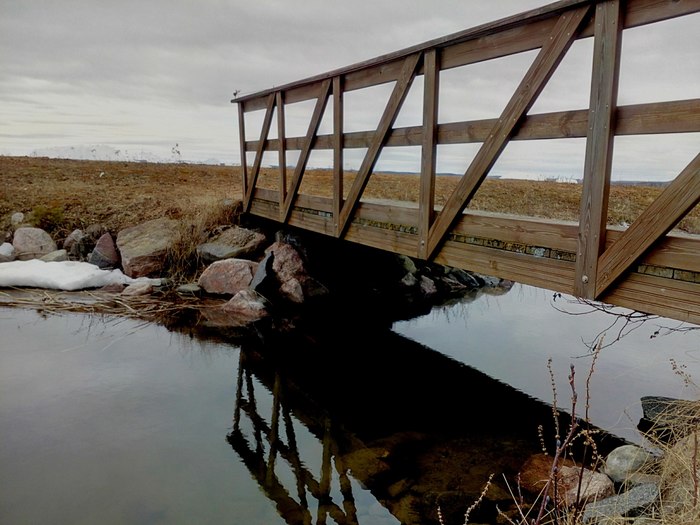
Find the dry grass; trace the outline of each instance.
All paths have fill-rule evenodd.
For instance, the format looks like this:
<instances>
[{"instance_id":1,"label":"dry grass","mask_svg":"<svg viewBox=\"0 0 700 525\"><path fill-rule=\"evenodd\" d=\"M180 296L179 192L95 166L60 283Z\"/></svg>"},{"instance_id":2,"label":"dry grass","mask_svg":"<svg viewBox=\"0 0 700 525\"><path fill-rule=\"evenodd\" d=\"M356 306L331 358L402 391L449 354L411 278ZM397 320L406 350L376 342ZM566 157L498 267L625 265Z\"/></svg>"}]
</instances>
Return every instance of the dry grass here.
<instances>
[{"instance_id":1,"label":"dry grass","mask_svg":"<svg viewBox=\"0 0 700 525\"><path fill-rule=\"evenodd\" d=\"M76 228L83 228L90 224L101 223L113 232L149 219L166 216L173 218L192 220L204 209L218 206L225 199L241 199L241 172L239 167L181 164L165 164L70 160L0 156L0 230L8 228L9 214L18 211L26 213L39 211L45 217L61 223L50 226L59 238ZM485 181L470 205L471 209L562 220L578 220L581 185L502 179ZM611 190L609 212L609 224L630 224L660 192L661 188L649 187L613 186ZM415 175L373 174L367 186L363 197L418 202L419 178ZM309 170L302 179L301 191L312 195L331 196L332 176L330 170ZM442 176L436 181L436 204L443 205L458 181L458 177ZM694 233L700 232L700 210L696 209L679 224L679 229ZM268 188L278 188L278 169L264 168L258 185ZM346 196L356 173L345 173L344 186Z\"/></svg>"}]
</instances>

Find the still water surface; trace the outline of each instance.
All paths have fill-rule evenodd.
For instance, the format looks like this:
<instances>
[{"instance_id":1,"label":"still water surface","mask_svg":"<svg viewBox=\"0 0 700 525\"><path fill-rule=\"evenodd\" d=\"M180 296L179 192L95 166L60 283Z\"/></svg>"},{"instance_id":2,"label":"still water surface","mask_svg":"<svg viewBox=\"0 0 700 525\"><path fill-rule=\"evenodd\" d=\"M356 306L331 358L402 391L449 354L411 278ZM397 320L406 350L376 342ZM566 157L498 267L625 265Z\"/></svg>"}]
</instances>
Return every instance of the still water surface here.
<instances>
[{"instance_id":1,"label":"still water surface","mask_svg":"<svg viewBox=\"0 0 700 525\"><path fill-rule=\"evenodd\" d=\"M71 315L42 317L32 311L0 308L0 523L234 523L239 524L327 523L372 525L437 522L437 504L455 524L491 472L514 475L526 457L539 449L535 426L546 422L553 393L546 362L552 356L560 405L566 405L566 374L573 361L581 386L592 362L581 339L590 340L612 322L607 315L572 316L582 308L541 290L516 285L509 293L498 296L484 294L413 320L394 323L393 331L365 329L360 325L318 334L231 343L201 339L128 320ZM700 377L700 333L694 331L649 338L660 327L679 326L674 321L650 321L601 353L591 380L592 423L623 439L641 441L634 429L640 415L639 398L645 394L692 398L697 394L672 372L668 359L673 358L695 378ZM507 493L497 485L475 521L486 523L494 520L493 505L507 506Z\"/></svg>"}]
</instances>

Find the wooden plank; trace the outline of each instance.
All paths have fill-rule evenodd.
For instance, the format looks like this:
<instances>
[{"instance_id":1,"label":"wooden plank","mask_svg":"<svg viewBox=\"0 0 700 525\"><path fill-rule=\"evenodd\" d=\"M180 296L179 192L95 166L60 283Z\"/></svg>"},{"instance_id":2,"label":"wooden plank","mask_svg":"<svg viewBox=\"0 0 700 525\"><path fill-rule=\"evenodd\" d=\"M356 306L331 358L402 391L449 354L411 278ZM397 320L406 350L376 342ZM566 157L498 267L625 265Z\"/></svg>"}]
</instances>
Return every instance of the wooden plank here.
<instances>
[{"instance_id":1,"label":"wooden plank","mask_svg":"<svg viewBox=\"0 0 700 525\"><path fill-rule=\"evenodd\" d=\"M438 102L439 94L439 69L437 51L433 49L424 53L424 90L423 113L423 131L421 153L421 165L419 205L419 249L417 257L427 259L427 245L429 230L434 217L435 195L435 179L437 147Z\"/></svg>"},{"instance_id":2,"label":"wooden plank","mask_svg":"<svg viewBox=\"0 0 700 525\"><path fill-rule=\"evenodd\" d=\"M607 219L609 190L613 153L615 123L614 119L617 102L622 30L621 15L621 5L619 0L610 0L596 5L595 34L593 57L593 66L584 170L579 227L574 295L594 300L595 296L599 254L604 251Z\"/></svg>"},{"instance_id":3,"label":"wooden plank","mask_svg":"<svg viewBox=\"0 0 700 525\"><path fill-rule=\"evenodd\" d=\"M338 218L338 225L339 237L345 231L351 216L358 202L386 140L388 133L396 118L416 73L416 68L420 58L419 53L406 58L401 75L395 86L379 123L371 145L366 153L357 175L354 180Z\"/></svg>"},{"instance_id":4,"label":"wooden plank","mask_svg":"<svg viewBox=\"0 0 700 525\"><path fill-rule=\"evenodd\" d=\"M340 235L340 231L338 218L342 207L343 199L343 192L344 158L343 154L344 148L343 138L344 118L344 107L343 84L342 77L338 76L333 78L333 106L334 110L333 117L333 190L333 203L334 233L336 237Z\"/></svg>"},{"instance_id":5,"label":"wooden plank","mask_svg":"<svg viewBox=\"0 0 700 525\"><path fill-rule=\"evenodd\" d=\"M280 206L283 204L286 194L287 183L286 180L286 157L285 138L286 134L285 129L285 109L282 92L278 91L276 95L277 121L278 135L277 145L278 153L279 184Z\"/></svg>"},{"instance_id":6,"label":"wooden plank","mask_svg":"<svg viewBox=\"0 0 700 525\"><path fill-rule=\"evenodd\" d=\"M683 171L632 224L611 247L606 250L599 258L598 267L599 274L596 286L596 296L600 296L619 277L649 248L676 225L700 200L700 154L698 154Z\"/></svg>"},{"instance_id":7,"label":"wooden plank","mask_svg":"<svg viewBox=\"0 0 700 525\"><path fill-rule=\"evenodd\" d=\"M430 231L427 250L428 256L434 253L454 221L468 203L505 147L513 131L539 95L572 43L579 27L589 12L587 6L560 16L559 20L550 38L543 47L503 112L497 124L478 152L458 185L450 196L443 210L437 216Z\"/></svg>"},{"instance_id":8,"label":"wooden plank","mask_svg":"<svg viewBox=\"0 0 700 525\"><path fill-rule=\"evenodd\" d=\"M442 246L440 251L435 257L435 262L445 265L469 270L526 284L564 293L571 293L573 287L574 263L562 260L538 258L530 255L504 251L488 247L471 245L446 241Z\"/></svg>"},{"instance_id":9,"label":"wooden plank","mask_svg":"<svg viewBox=\"0 0 700 525\"><path fill-rule=\"evenodd\" d=\"M700 99L685 100L618 106L617 111L615 132L616 136L700 132ZM587 136L588 120L588 110L573 110L527 115L512 136L510 140L527 140L573 138L582 138ZM484 142L499 119L484 119L480 120L445 123L438 125L437 144L458 144ZM406 146L418 146L422 144L423 133L422 126L395 128L390 132L386 145L391 147ZM345 133L344 144L345 148L367 148L370 144L375 131ZM332 135L322 135L317 137L314 149L332 149ZM286 138L287 148L295 150L301 149L304 137ZM246 151L256 151L258 141L247 141ZM268 149L273 150L279 147L274 139L267 142Z\"/></svg>"},{"instance_id":10,"label":"wooden plank","mask_svg":"<svg viewBox=\"0 0 700 525\"><path fill-rule=\"evenodd\" d=\"M518 216L509 216L484 212L470 211L461 216L452 231L454 234L485 239L496 239L506 242L525 244L531 246L543 247L572 253L576 251L578 227L576 223Z\"/></svg>"},{"instance_id":11,"label":"wooden plank","mask_svg":"<svg viewBox=\"0 0 700 525\"><path fill-rule=\"evenodd\" d=\"M658 315L696 324L700 324L700 284L690 283L634 273L629 275L614 288L604 294L602 298L604 302L646 313Z\"/></svg>"},{"instance_id":12,"label":"wooden plank","mask_svg":"<svg viewBox=\"0 0 700 525\"><path fill-rule=\"evenodd\" d=\"M250 179L247 184L247 190L244 197L243 209L245 213L249 208L252 194L256 184L260 169L265 148L265 142L268 138L275 102L275 94L271 93L268 97L267 106L259 138L253 169L250 175Z\"/></svg>"},{"instance_id":13,"label":"wooden plank","mask_svg":"<svg viewBox=\"0 0 700 525\"><path fill-rule=\"evenodd\" d=\"M311 149L327 104L331 84L331 80L325 80L320 87L317 100L312 117L309 124L305 142L296 165L289 191L284 201L281 212L280 219L281 222L286 222L293 203L297 195L301 183L301 179L306 167Z\"/></svg>"},{"instance_id":14,"label":"wooden plank","mask_svg":"<svg viewBox=\"0 0 700 525\"><path fill-rule=\"evenodd\" d=\"M243 104L238 104L238 114L239 136L239 143L241 160L240 165L241 165L242 187L242 194L247 195L248 175L248 171L246 153L245 122L245 114L243 110Z\"/></svg>"},{"instance_id":15,"label":"wooden plank","mask_svg":"<svg viewBox=\"0 0 700 525\"><path fill-rule=\"evenodd\" d=\"M700 252L700 236L675 233L670 233L658 241L653 248L643 255L640 261L643 264L665 267L694 272L700 272L700 257L697 256ZM622 236L624 232L617 229L608 228L607 239L607 246L608 248Z\"/></svg>"}]
</instances>

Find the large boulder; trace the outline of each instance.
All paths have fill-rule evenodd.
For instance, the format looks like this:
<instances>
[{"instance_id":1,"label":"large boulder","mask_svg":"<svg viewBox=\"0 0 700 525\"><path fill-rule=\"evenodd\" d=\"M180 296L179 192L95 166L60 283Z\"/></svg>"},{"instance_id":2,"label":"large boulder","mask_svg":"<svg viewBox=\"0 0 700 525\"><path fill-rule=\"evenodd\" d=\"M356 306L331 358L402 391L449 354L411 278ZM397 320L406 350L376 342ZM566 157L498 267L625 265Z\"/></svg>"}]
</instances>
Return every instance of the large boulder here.
<instances>
[{"instance_id":1,"label":"large boulder","mask_svg":"<svg viewBox=\"0 0 700 525\"><path fill-rule=\"evenodd\" d=\"M159 218L120 231L117 236L117 247L121 255L122 266L125 274L134 278L156 274L160 272L163 268L167 251L180 239L179 221L165 218Z\"/></svg>"},{"instance_id":2,"label":"large boulder","mask_svg":"<svg viewBox=\"0 0 700 525\"><path fill-rule=\"evenodd\" d=\"M197 253L204 262L209 263L219 260L230 258L248 258L260 251L266 242L266 238L264 234L236 226L226 229L211 239L206 243L202 244L197 247Z\"/></svg>"},{"instance_id":3,"label":"large boulder","mask_svg":"<svg viewBox=\"0 0 700 525\"><path fill-rule=\"evenodd\" d=\"M12 243L16 252L16 258L20 260L26 260L35 259L57 250L56 244L48 233L42 229L31 227L21 227L15 231Z\"/></svg>"},{"instance_id":4,"label":"large boulder","mask_svg":"<svg viewBox=\"0 0 700 525\"><path fill-rule=\"evenodd\" d=\"M258 263L252 261L241 259L227 259L215 262L205 269L198 281L198 285L208 293L217 294L227 294L234 295L243 290L249 287L258 267Z\"/></svg>"},{"instance_id":5,"label":"large boulder","mask_svg":"<svg viewBox=\"0 0 700 525\"><path fill-rule=\"evenodd\" d=\"M310 276L306 270L303 258L297 249L290 244L282 241L277 241L266 249L266 254L272 257L271 269L279 284L278 293L284 299L293 303L303 303L306 299L327 295L329 290L322 284Z\"/></svg>"}]
</instances>

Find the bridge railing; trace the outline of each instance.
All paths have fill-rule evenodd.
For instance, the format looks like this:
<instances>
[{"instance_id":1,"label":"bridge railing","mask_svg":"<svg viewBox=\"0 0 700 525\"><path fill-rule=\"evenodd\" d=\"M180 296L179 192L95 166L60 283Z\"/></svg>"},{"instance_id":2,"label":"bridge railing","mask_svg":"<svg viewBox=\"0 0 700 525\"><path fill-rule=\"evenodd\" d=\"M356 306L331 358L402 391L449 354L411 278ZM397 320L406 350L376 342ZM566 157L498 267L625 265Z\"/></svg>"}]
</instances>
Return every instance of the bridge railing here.
<instances>
[{"instance_id":1,"label":"bridge railing","mask_svg":"<svg viewBox=\"0 0 700 525\"><path fill-rule=\"evenodd\" d=\"M245 210L278 221L421 258L470 269L584 297L700 323L700 241L667 233L700 202L700 153L695 157L626 230L607 226L614 137L628 135L700 133L700 98L621 106L617 104L623 31L700 12L700 0L563 0L553 4L297 82L234 99L238 106ZM464 211L510 141L586 138L579 224ZM442 71L534 50L537 55L500 114L493 119L440 123L438 117ZM533 114L529 112L575 40L593 37L590 98L588 108ZM361 199L384 147L420 147L420 193L416 206L369 202ZM394 85L375 129L349 132L345 131L344 94L384 84ZM442 207L435 203L437 145L480 143L476 154ZM332 169L327 198L299 192L312 151L332 151ZM414 126L394 127L410 88L422 76L422 124ZM286 137L285 107L302 101L312 101L313 111L305 135ZM265 152L277 154L277 189L262 189L259 184ZM344 188L344 154L353 149L364 150L364 157L349 188ZM246 140L246 114L264 111L257 140ZM332 133L319 133L328 106L332 119ZM299 154L295 167L287 173L289 153ZM247 152L255 153L252 165L247 163ZM275 119L276 138L270 138Z\"/></svg>"}]
</instances>

